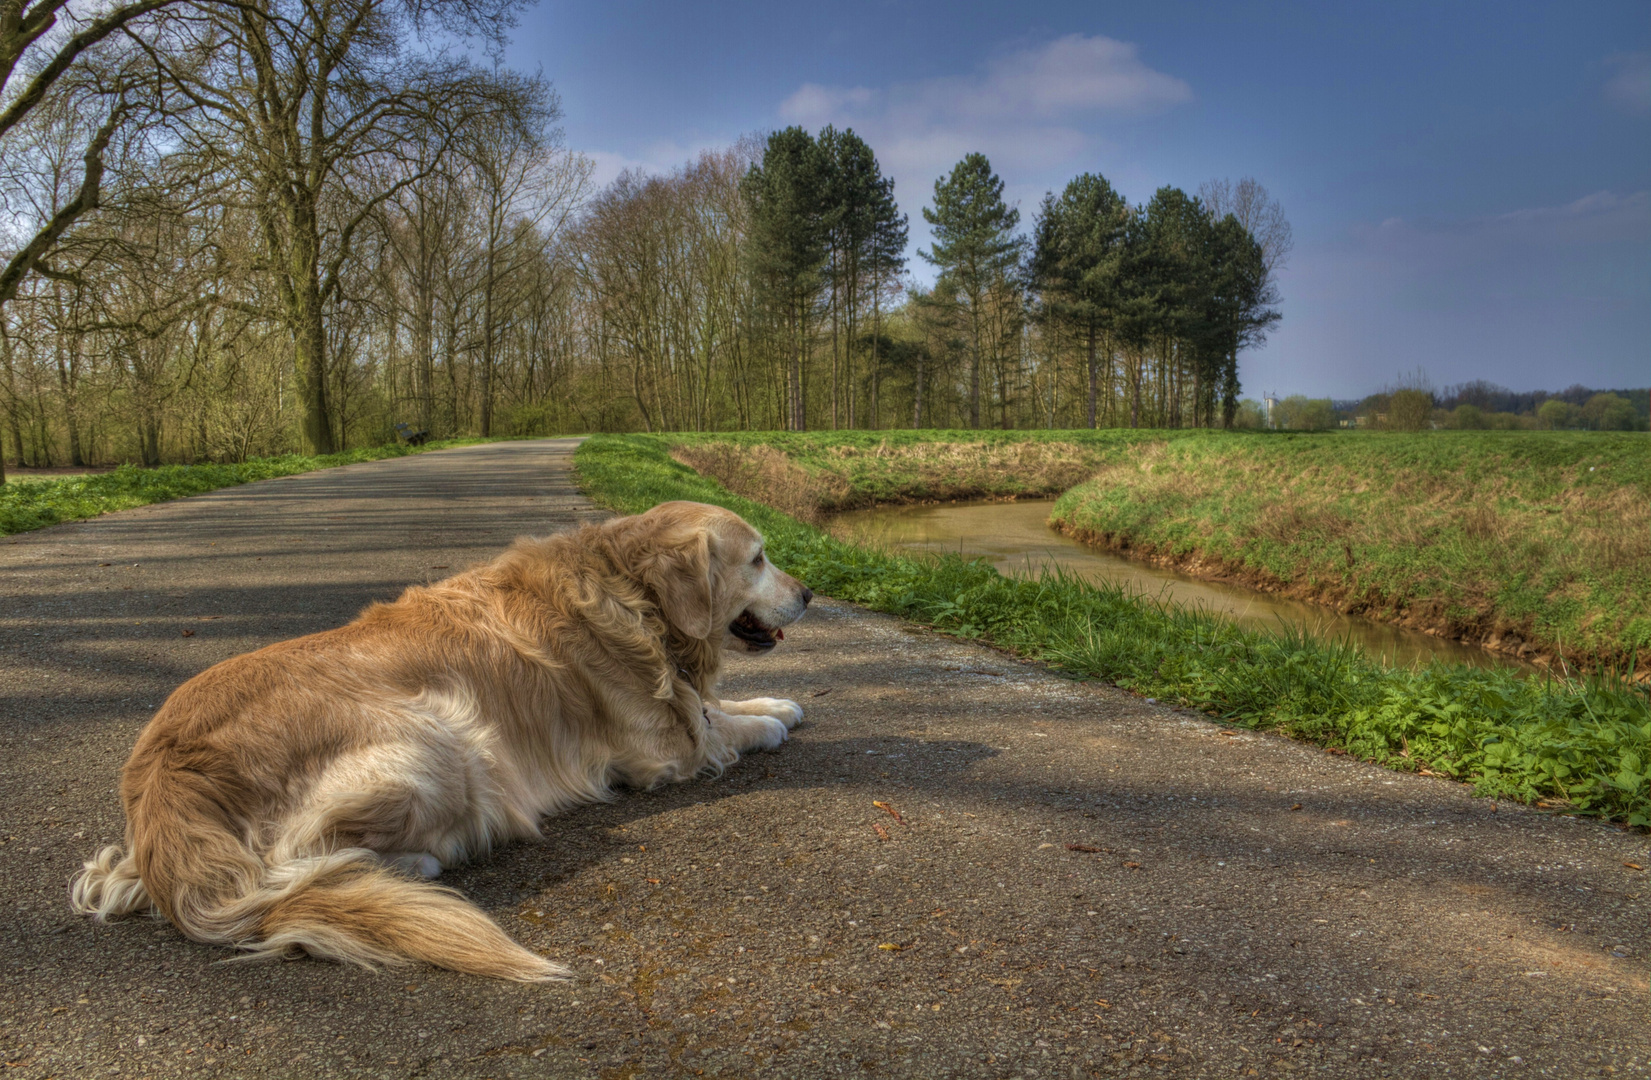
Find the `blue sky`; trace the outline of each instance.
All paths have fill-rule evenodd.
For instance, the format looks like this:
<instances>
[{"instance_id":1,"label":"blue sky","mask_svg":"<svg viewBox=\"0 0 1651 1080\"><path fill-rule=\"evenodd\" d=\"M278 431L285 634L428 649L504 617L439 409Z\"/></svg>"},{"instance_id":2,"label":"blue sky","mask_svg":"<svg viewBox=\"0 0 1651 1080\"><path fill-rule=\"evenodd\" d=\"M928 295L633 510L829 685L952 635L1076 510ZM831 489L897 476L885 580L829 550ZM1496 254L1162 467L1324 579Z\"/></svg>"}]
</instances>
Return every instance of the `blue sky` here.
<instances>
[{"instance_id":1,"label":"blue sky","mask_svg":"<svg viewBox=\"0 0 1651 1080\"><path fill-rule=\"evenodd\" d=\"M700 150L788 124L853 126L877 152L913 225L913 248L926 244L920 214L936 178L968 150L988 154L1029 227L1040 197L1082 171L1100 171L1136 203L1167 183L1191 190L1210 177L1256 177L1281 201L1294 228L1295 250L1281 279L1284 318L1270 343L1242 358L1245 391L1360 397L1421 366L1437 386L1482 377L1520 389L1651 385L1651 6L1643 2L1557 4L1003 3L575 3L545 0L524 14L509 56L514 66L541 69L561 94L568 146L594 157L602 181L626 167L667 171Z\"/></svg>"}]
</instances>

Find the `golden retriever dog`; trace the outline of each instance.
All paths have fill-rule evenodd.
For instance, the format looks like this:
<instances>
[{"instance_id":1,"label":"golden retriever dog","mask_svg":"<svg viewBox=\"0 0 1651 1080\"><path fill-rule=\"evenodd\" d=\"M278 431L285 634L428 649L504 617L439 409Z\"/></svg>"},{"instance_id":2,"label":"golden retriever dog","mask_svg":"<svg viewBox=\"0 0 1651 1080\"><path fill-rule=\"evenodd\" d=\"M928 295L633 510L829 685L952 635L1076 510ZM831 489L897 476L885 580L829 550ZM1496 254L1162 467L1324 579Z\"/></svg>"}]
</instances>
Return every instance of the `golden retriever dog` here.
<instances>
[{"instance_id":1,"label":"golden retriever dog","mask_svg":"<svg viewBox=\"0 0 1651 1080\"><path fill-rule=\"evenodd\" d=\"M425 880L511 840L537 837L542 816L609 797L615 784L646 788L723 770L745 752L776 748L803 714L789 699L720 700L714 693L722 651L766 652L805 611L813 592L768 562L759 533L731 511L702 504L677 502L550 537L521 539L493 562L366 609L354 623L223 661L174 691L143 731L122 776L126 845L104 848L71 885L75 909L101 918L139 911L158 912L194 940L231 946L257 956L306 954L373 966L415 959L462 972L531 982L564 977L568 970L520 946L462 896Z\"/></svg>"}]
</instances>

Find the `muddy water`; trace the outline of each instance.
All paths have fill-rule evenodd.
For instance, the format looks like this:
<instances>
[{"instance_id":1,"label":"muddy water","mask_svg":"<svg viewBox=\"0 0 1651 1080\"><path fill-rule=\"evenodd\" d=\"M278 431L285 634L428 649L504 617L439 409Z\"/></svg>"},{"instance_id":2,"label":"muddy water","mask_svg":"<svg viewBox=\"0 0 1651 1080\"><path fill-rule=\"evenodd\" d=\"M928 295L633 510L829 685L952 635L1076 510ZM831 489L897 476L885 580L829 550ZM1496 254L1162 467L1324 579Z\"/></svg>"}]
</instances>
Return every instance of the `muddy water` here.
<instances>
[{"instance_id":1,"label":"muddy water","mask_svg":"<svg viewBox=\"0 0 1651 1080\"><path fill-rule=\"evenodd\" d=\"M1369 655L1392 665L1408 666L1440 661L1485 667L1523 664L1483 649L1356 616L1345 615L1323 606L1273 596L1237 585L1201 580L1090 548L1048 528L1046 522L1052 503L1045 501L888 507L840 514L832 524L833 533L856 542L900 550L959 553L985 558L1002 572L1024 571L1042 566L1059 566L1092 581L1124 585L1133 592L1219 613L1249 627L1277 630L1281 625L1305 629L1316 636L1335 640L1352 639Z\"/></svg>"}]
</instances>

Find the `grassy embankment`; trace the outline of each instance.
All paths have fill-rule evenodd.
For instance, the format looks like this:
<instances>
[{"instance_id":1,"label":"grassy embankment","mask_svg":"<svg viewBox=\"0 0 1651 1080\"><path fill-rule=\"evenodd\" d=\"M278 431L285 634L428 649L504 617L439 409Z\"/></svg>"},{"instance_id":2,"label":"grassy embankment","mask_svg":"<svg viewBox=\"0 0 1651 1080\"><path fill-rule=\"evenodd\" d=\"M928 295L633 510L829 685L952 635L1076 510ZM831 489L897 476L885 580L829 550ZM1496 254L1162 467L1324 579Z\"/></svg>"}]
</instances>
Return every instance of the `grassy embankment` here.
<instances>
[{"instance_id":1,"label":"grassy embankment","mask_svg":"<svg viewBox=\"0 0 1651 1080\"><path fill-rule=\"evenodd\" d=\"M1244 726L1274 729L1395 768L1441 774L1470 782L1484 795L1531 801L1651 827L1651 696L1618 680L1520 678L1508 671L1436 666L1423 670L1385 669L1352 648L1293 635L1250 632L1213 616L1155 603L1051 572L1035 577L1003 577L983 563L951 557L915 559L850 545L769 506L743 497L671 458L673 443L692 456L705 437L595 436L582 445L575 460L582 486L594 499L619 512L639 512L668 499L690 499L729 506L765 531L773 559L823 593L902 617L963 638L982 640L1077 676L1103 679L1143 694L1189 705ZM861 436L836 440L888 458L897 446L916 447L921 439L868 440ZM1014 484L993 479L1000 469L989 471L970 494L1012 496ZM1080 440L1088 448L1129 446L1129 437L1110 435ZM769 436L714 440L786 447L786 439ZM809 470L807 464L769 460L761 467ZM827 446L820 453L859 462L862 452L840 453ZM867 465L867 474L890 475L881 466ZM853 465L836 471L838 479L855 474ZM804 480L782 471L794 486Z\"/></svg>"},{"instance_id":2,"label":"grassy embankment","mask_svg":"<svg viewBox=\"0 0 1651 1080\"><path fill-rule=\"evenodd\" d=\"M0 536L18 533L62 522L206 492L215 489L353 463L364 462L487 441L476 437L431 443L415 448L397 445L352 450L329 455L285 455L229 464L174 465L146 468L123 465L111 472L52 478L10 478L0 488Z\"/></svg>"},{"instance_id":3,"label":"grassy embankment","mask_svg":"<svg viewBox=\"0 0 1651 1080\"><path fill-rule=\"evenodd\" d=\"M1632 433L1524 432L1441 432L1415 435L1347 434L1182 440L1137 446L1110 456L1095 476L1060 498L1051 517L1058 528L1091 543L1170 564L1204 577L1220 577L1526 656L1557 657L1586 668L1651 671L1651 437Z\"/></svg>"},{"instance_id":4,"label":"grassy embankment","mask_svg":"<svg viewBox=\"0 0 1651 1080\"><path fill-rule=\"evenodd\" d=\"M1537 659L1560 658L1581 669L1651 670L1651 437L1631 433L1499 432L1276 434L1255 433L1103 431L1043 433L916 432L673 436L676 456L734 489L816 524L829 512L873 503L1065 494L1053 508L1053 523L1082 540L1208 578L1224 579Z\"/></svg>"}]
</instances>

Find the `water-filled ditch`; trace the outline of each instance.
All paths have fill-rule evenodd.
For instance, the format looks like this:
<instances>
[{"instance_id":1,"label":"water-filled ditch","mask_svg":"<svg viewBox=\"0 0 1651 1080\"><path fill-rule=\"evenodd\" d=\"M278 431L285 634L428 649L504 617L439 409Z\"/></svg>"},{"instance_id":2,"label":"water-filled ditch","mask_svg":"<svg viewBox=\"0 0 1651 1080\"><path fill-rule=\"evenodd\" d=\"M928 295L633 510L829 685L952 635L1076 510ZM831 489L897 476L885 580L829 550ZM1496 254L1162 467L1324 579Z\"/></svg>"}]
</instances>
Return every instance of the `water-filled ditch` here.
<instances>
[{"instance_id":1,"label":"water-filled ditch","mask_svg":"<svg viewBox=\"0 0 1651 1080\"><path fill-rule=\"evenodd\" d=\"M1520 661L1470 645L1228 583L1206 581L1090 548L1051 529L1045 524L1052 504L1046 500L881 507L837 515L830 530L847 540L894 550L955 553L984 558L1002 572L1034 570L1040 566L1059 566L1091 581L1126 585L1132 592L1210 611L1250 627L1277 630L1282 625L1306 630L1319 638L1354 640L1367 654L1399 667L1438 661L1484 666L1526 667Z\"/></svg>"}]
</instances>

